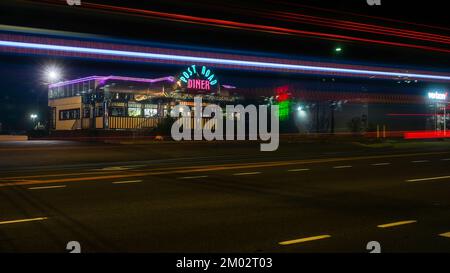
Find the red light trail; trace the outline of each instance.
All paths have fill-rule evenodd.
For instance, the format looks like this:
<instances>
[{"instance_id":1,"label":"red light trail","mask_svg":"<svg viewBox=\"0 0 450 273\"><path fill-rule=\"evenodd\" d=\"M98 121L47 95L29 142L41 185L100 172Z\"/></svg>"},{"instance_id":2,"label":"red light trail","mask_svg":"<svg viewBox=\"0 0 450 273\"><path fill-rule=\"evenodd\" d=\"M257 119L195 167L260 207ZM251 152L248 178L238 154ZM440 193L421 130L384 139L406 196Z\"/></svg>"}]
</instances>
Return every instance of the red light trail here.
<instances>
[{"instance_id":1,"label":"red light trail","mask_svg":"<svg viewBox=\"0 0 450 273\"><path fill-rule=\"evenodd\" d=\"M188 15L125 7L92 3L88 2L83 2L82 8L99 9L104 11L124 13L140 17L153 18L206 25L218 27L231 28L271 33L297 36L304 37L311 37L330 40L342 40L408 48L439 52L450 53L450 49L446 48L424 45L358 37L345 35L303 30L274 26L240 22L235 21L200 17ZM274 16L280 19L343 29L391 36L439 43L450 44L450 37L442 35L407 30L353 22L304 15L291 13L279 13ZM63 4L59 1L48 0L44 2ZM273 12L272 15L266 15L274 17Z\"/></svg>"},{"instance_id":2,"label":"red light trail","mask_svg":"<svg viewBox=\"0 0 450 273\"><path fill-rule=\"evenodd\" d=\"M320 17L311 16L293 13L283 12L285 13L277 13L276 17L284 19L289 21L305 23L314 25L330 27L340 29L344 29L348 30L372 33L379 34L387 36L393 36L403 38L408 38L412 39L428 41L437 43L441 43L450 44L450 37L442 35L433 34L422 32L412 31L404 29L398 29L389 27L377 26L378 25L359 23L350 21L342 20L331 19Z\"/></svg>"},{"instance_id":3,"label":"red light trail","mask_svg":"<svg viewBox=\"0 0 450 273\"><path fill-rule=\"evenodd\" d=\"M450 134L447 134L446 131L412 131L410 132L405 132L404 134L404 138L407 139L427 139L446 138L450 138Z\"/></svg>"},{"instance_id":4,"label":"red light trail","mask_svg":"<svg viewBox=\"0 0 450 273\"><path fill-rule=\"evenodd\" d=\"M278 5L281 4L285 4L290 6L295 7L305 8L313 10L323 11L335 14L349 15L361 18L366 18L393 23L400 24L415 26L423 27L431 29L450 31L450 28L439 26L434 26L430 25L411 22L401 20L375 16L368 15L345 11L340 11L332 9L323 8L317 7L296 3L291 3L278 0L274 1L267 0Z\"/></svg>"}]
</instances>

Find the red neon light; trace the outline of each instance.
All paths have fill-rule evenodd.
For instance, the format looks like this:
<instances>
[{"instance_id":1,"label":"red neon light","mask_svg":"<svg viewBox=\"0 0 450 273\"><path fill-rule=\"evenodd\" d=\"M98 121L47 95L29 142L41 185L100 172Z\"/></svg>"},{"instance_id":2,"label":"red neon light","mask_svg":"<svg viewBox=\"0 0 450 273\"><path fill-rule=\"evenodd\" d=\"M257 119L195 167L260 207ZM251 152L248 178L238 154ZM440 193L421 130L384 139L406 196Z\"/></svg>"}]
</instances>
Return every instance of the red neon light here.
<instances>
[{"instance_id":1,"label":"red neon light","mask_svg":"<svg viewBox=\"0 0 450 273\"><path fill-rule=\"evenodd\" d=\"M286 84L285 86L281 86L276 88L275 93L276 91L276 98L278 102L281 102L289 99L291 94L288 91L289 88Z\"/></svg>"},{"instance_id":2,"label":"red neon light","mask_svg":"<svg viewBox=\"0 0 450 273\"><path fill-rule=\"evenodd\" d=\"M210 90L210 84L208 80L193 79L189 79L188 82L188 89L205 90Z\"/></svg>"},{"instance_id":3,"label":"red neon light","mask_svg":"<svg viewBox=\"0 0 450 273\"><path fill-rule=\"evenodd\" d=\"M444 138L450 138L450 132L448 133L445 131L413 131L409 132L405 132L404 135L404 139L425 139Z\"/></svg>"}]
</instances>

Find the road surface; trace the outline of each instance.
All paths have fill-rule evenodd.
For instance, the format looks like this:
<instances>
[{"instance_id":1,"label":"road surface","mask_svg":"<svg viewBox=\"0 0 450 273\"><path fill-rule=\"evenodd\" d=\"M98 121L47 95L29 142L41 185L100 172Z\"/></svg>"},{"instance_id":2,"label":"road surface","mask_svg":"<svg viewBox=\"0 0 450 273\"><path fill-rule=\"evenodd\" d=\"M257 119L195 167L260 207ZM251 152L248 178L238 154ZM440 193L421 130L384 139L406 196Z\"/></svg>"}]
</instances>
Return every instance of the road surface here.
<instances>
[{"instance_id":1,"label":"road surface","mask_svg":"<svg viewBox=\"0 0 450 273\"><path fill-rule=\"evenodd\" d=\"M67 252L66 245L69 241L79 241L84 252L367 252L366 246L369 241L379 241L382 252L450 252L450 150L447 145L418 146L406 149L385 148L381 149L350 148L343 144L322 149L326 144L307 149L303 153L294 148L295 144L287 144L277 153L248 152L258 146L242 146L231 144L225 147L184 144L117 145L56 142L36 142L32 144L0 144L1 159L0 184L0 252ZM200 146L204 151L196 153Z\"/></svg>"}]
</instances>

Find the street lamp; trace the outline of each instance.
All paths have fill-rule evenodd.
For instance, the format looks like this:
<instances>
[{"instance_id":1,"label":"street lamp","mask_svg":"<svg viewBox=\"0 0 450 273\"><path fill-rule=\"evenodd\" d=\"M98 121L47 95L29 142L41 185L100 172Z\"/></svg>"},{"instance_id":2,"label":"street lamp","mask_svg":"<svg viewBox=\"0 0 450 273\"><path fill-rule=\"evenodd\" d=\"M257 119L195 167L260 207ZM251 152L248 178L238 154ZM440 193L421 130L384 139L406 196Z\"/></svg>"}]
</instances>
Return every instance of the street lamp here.
<instances>
[{"instance_id":1,"label":"street lamp","mask_svg":"<svg viewBox=\"0 0 450 273\"><path fill-rule=\"evenodd\" d=\"M30 114L30 119L32 120L33 128L37 127L36 126L36 120L38 117L38 115L36 114Z\"/></svg>"},{"instance_id":2,"label":"street lamp","mask_svg":"<svg viewBox=\"0 0 450 273\"><path fill-rule=\"evenodd\" d=\"M52 65L50 66L45 67L44 71L44 75L46 82L50 83L54 83L59 81L62 77L61 69L59 67Z\"/></svg>"}]
</instances>

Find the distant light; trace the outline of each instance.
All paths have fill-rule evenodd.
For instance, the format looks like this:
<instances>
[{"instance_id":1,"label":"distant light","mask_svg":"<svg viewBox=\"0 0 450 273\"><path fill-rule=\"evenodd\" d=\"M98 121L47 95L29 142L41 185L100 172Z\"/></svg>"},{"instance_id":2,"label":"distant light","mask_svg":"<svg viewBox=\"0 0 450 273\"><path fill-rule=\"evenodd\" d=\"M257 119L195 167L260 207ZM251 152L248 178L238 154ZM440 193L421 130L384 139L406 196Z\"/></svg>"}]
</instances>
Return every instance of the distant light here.
<instances>
[{"instance_id":1,"label":"distant light","mask_svg":"<svg viewBox=\"0 0 450 273\"><path fill-rule=\"evenodd\" d=\"M440 92L434 91L436 92L428 92L428 97L429 99L438 100L446 100L447 98L448 93L447 92L443 93L444 92Z\"/></svg>"},{"instance_id":2,"label":"distant light","mask_svg":"<svg viewBox=\"0 0 450 273\"><path fill-rule=\"evenodd\" d=\"M38 117L37 114L32 114L31 113L30 118L34 120L35 119Z\"/></svg>"},{"instance_id":3,"label":"distant light","mask_svg":"<svg viewBox=\"0 0 450 273\"><path fill-rule=\"evenodd\" d=\"M62 77L61 69L59 67L52 65L53 66L49 66L45 67L44 71L44 75L46 82L50 83L54 83L60 81Z\"/></svg>"},{"instance_id":4,"label":"distant light","mask_svg":"<svg viewBox=\"0 0 450 273\"><path fill-rule=\"evenodd\" d=\"M340 47L336 47L335 50L335 52L341 52L342 50L342 48Z\"/></svg>"},{"instance_id":5,"label":"distant light","mask_svg":"<svg viewBox=\"0 0 450 273\"><path fill-rule=\"evenodd\" d=\"M48 75L51 80L57 80L59 76L57 72L55 71L50 71Z\"/></svg>"},{"instance_id":6,"label":"distant light","mask_svg":"<svg viewBox=\"0 0 450 273\"><path fill-rule=\"evenodd\" d=\"M304 107L300 105L300 106L297 107L297 113L298 117L303 119L304 118L307 116L307 112L305 111Z\"/></svg>"}]
</instances>

